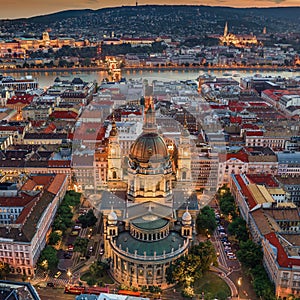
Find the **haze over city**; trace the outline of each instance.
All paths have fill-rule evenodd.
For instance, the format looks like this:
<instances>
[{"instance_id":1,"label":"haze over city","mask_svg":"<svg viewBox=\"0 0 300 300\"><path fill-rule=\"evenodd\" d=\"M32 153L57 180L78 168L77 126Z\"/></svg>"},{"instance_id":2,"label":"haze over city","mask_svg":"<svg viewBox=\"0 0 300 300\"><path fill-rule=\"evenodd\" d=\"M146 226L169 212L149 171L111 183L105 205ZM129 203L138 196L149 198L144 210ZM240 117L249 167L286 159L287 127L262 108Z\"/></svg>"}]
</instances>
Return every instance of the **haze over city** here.
<instances>
[{"instance_id":1,"label":"haze over city","mask_svg":"<svg viewBox=\"0 0 300 300\"><path fill-rule=\"evenodd\" d=\"M0 15L0 19L12 19L28 17L56 12L63 10L76 9L98 9L106 7L129 6L136 5L136 2L132 0L128 1L116 0L80 0L76 1L68 0L55 0L49 1L49 0L41 2L37 0L30 0L26 1L18 0L10 1L12 0L1 0L2 5ZM143 0L138 1L138 5L156 4L163 5L182 5L180 4L189 5L202 5L240 7L276 7L299 6L299 0L271 0L267 1L255 0L251 1L247 0L211 0L197 1L193 0L187 1L182 0L175 3L171 0L160 1L154 0L151 1Z\"/></svg>"}]
</instances>

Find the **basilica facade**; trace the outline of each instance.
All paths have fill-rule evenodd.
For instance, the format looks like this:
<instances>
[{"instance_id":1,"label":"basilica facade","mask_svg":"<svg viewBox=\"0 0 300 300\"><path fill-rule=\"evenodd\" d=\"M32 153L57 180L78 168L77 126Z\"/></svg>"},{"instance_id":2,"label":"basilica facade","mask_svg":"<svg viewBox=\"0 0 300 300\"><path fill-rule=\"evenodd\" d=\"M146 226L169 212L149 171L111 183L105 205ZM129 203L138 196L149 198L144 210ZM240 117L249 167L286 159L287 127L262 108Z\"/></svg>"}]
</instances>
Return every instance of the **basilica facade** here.
<instances>
[{"instance_id":1,"label":"basilica facade","mask_svg":"<svg viewBox=\"0 0 300 300\"><path fill-rule=\"evenodd\" d=\"M156 124L154 107L151 101L146 105L143 132L131 146L125 173L121 165L122 158L121 151L118 141L118 134L115 122L113 121L109 139L108 152L108 181L117 182L124 179L126 174L127 187L123 209L111 207L110 211L104 211L104 259L110 263L111 272L116 281L133 287L150 286L154 285L163 288L167 288L166 270L171 263L187 253L193 237L193 218L187 206L183 213L179 213L178 208L174 202L175 187L190 184L191 172L191 157L189 143L189 136L187 128L183 128L178 147L178 153L176 159L176 165L163 137L158 132ZM182 185L176 185L178 180Z\"/></svg>"}]
</instances>

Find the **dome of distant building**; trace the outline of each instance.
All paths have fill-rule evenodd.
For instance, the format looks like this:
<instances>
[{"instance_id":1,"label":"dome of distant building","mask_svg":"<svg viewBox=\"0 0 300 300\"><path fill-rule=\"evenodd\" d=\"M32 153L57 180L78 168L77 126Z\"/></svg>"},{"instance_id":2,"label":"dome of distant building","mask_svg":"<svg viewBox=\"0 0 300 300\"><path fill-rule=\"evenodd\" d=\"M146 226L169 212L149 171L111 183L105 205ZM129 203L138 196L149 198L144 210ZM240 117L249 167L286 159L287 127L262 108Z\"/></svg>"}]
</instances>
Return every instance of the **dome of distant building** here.
<instances>
[{"instance_id":1,"label":"dome of distant building","mask_svg":"<svg viewBox=\"0 0 300 300\"><path fill-rule=\"evenodd\" d=\"M145 133L138 137L137 139L131 147L129 155L130 159L138 163L159 162L163 162L169 159L169 155L168 152L167 147L162 137L157 133Z\"/></svg>"},{"instance_id":2,"label":"dome of distant building","mask_svg":"<svg viewBox=\"0 0 300 300\"><path fill-rule=\"evenodd\" d=\"M108 215L108 223L111 224L116 224L118 219L116 213L112 210Z\"/></svg>"},{"instance_id":3,"label":"dome of distant building","mask_svg":"<svg viewBox=\"0 0 300 300\"><path fill-rule=\"evenodd\" d=\"M182 216L182 223L183 225L187 225L191 224L192 220L191 214L188 212L188 209Z\"/></svg>"}]
</instances>

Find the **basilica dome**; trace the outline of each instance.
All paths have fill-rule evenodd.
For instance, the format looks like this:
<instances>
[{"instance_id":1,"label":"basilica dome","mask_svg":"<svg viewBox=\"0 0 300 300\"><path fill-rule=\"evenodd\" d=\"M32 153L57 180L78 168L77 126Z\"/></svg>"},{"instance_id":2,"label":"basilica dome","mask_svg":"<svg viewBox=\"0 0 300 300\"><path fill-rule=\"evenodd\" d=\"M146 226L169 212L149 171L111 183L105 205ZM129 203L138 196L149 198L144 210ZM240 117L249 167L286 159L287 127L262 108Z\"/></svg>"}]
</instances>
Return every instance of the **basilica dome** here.
<instances>
[{"instance_id":1,"label":"basilica dome","mask_svg":"<svg viewBox=\"0 0 300 300\"><path fill-rule=\"evenodd\" d=\"M145 133L140 136L137 139L132 145L131 147L129 156L131 160L135 161L137 163L160 162L164 162L169 159L169 155L166 144L161 136L157 133Z\"/></svg>"}]
</instances>

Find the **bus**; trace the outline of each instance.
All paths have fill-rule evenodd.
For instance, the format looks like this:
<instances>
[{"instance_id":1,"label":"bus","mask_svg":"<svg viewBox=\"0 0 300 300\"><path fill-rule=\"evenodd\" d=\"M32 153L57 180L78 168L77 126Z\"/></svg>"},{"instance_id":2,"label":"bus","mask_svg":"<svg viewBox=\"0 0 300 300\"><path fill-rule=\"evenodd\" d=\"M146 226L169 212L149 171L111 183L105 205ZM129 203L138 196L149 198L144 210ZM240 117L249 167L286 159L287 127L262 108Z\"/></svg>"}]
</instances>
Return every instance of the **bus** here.
<instances>
[{"instance_id":1,"label":"bus","mask_svg":"<svg viewBox=\"0 0 300 300\"><path fill-rule=\"evenodd\" d=\"M68 285L66 287L65 285L65 290L64 292L68 294L74 294L79 295L85 292L85 288L80 286L76 286Z\"/></svg>"},{"instance_id":2,"label":"bus","mask_svg":"<svg viewBox=\"0 0 300 300\"><path fill-rule=\"evenodd\" d=\"M65 288L65 293L70 294L74 294L78 295L83 294L90 294L99 295L102 293L109 293L109 288L107 287L85 287L73 285L66 285Z\"/></svg>"},{"instance_id":3,"label":"bus","mask_svg":"<svg viewBox=\"0 0 300 300\"><path fill-rule=\"evenodd\" d=\"M109 288L107 287L89 287L85 289L85 294L91 294L100 295L102 293L109 293Z\"/></svg>"},{"instance_id":4,"label":"bus","mask_svg":"<svg viewBox=\"0 0 300 300\"><path fill-rule=\"evenodd\" d=\"M126 295L131 296L140 297L141 293L138 291L123 290L119 290L118 293L120 295Z\"/></svg>"}]
</instances>

